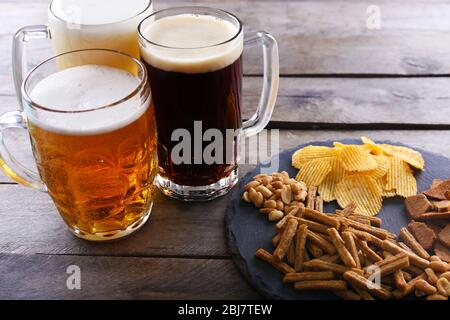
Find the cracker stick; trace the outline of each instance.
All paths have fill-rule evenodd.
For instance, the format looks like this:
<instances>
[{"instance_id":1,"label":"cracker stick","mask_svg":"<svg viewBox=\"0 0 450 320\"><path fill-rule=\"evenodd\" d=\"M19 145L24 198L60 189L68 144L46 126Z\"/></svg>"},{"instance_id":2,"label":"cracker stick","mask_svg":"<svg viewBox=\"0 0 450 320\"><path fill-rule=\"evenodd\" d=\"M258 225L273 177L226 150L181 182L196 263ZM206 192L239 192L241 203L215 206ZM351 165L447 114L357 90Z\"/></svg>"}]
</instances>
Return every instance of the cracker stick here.
<instances>
[{"instance_id":1,"label":"cracker stick","mask_svg":"<svg viewBox=\"0 0 450 320\"><path fill-rule=\"evenodd\" d=\"M347 288L347 284L345 281L341 280L313 280L309 281L305 281L297 282L294 285L294 289L302 291L305 290L346 290Z\"/></svg>"},{"instance_id":2,"label":"cracker stick","mask_svg":"<svg viewBox=\"0 0 450 320\"><path fill-rule=\"evenodd\" d=\"M329 271L321 271L317 272L309 272L293 273L289 273L285 275L283 279L283 283L288 283L301 281L314 280L331 280L335 279L333 272Z\"/></svg>"},{"instance_id":3,"label":"cracker stick","mask_svg":"<svg viewBox=\"0 0 450 320\"><path fill-rule=\"evenodd\" d=\"M279 221L277 223L275 226L275 228L276 232L280 232L285 226L287 222L290 217L294 217L300 209L300 207L296 207L291 210Z\"/></svg>"},{"instance_id":4,"label":"cracker stick","mask_svg":"<svg viewBox=\"0 0 450 320\"><path fill-rule=\"evenodd\" d=\"M352 285L352 288L360 295L362 300L367 301L371 301L375 300L370 293L365 290L359 288Z\"/></svg>"},{"instance_id":5,"label":"cracker stick","mask_svg":"<svg viewBox=\"0 0 450 320\"><path fill-rule=\"evenodd\" d=\"M401 237L409 248L420 257L425 259L429 259L431 257L430 256L426 250L420 244L408 230L407 228L402 228L400 231L400 235Z\"/></svg>"},{"instance_id":6,"label":"cracker stick","mask_svg":"<svg viewBox=\"0 0 450 320\"><path fill-rule=\"evenodd\" d=\"M358 239L371 243L380 248L382 248L383 242L383 240L369 233L355 229L355 228L350 227L349 229L348 227L348 231L351 231Z\"/></svg>"},{"instance_id":7,"label":"cracker stick","mask_svg":"<svg viewBox=\"0 0 450 320\"><path fill-rule=\"evenodd\" d=\"M410 248L403 242L399 242L396 244L405 250L408 251L412 253L415 253L410 249L412 248Z\"/></svg>"},{"instance_id":8,"label":"cracker stick","mask_svg":"<svg viewBox=\"0 0 450 320\"><path fill-rule=\"evenodd\" d=\"M348 271L351 271L352 269L339 264L327 262L327 261L316 259L312 260L304 263L304 267L310 269L316 269L328 271L331 271L338 274L342 274Z\"/></svg>"},{"instance_id":9,"label":"cracker stick","mask_svg":"<svg viewBox=\"0 0 450 320\"><path fill-rule=\"evenodd\" d=\"M344 221L349 225L349 226L354 228L355 229L369 233L383 240L388 238L389 236L392 237L396 237L395 235L391 234L387 231L386 230L371 226L371 225L364 224L354 220L345 218L339 218Z\"/></svg>"},{"instance_id":10,"label":"cracker stick","mask_svg":"<svg viewBox=\"0 0 450 320\"><path fill-rule=\"evenodd\" d=\"M295 271L302 271L303 269L303 264L305 260L305 246L307 237L307 233L308 227L305 225L300 225L297 230L296 237L295 254L295 258L294 267Z\"/></svg>"},{"instance_id":11,"label":"cracker stick","mask_svg":"<svg viewBox=\"0 0 450 320\"><path fill-rule=\"evenodd\" d=\"M377 253L368 246L367 242L361 240L357 238L355 240L356 244L361 251L365 254L366 258L366 260L368 259L373 262L377 262L383 260Z\"/></svg>"},{"instance_id":12,"label":"cracker stick","mask_svg":"<svg viewBox=\"0 0 450 320\"><path fill-rule=\"evenodd\" d=\"M340 225L340 223L338 219L334 217L328 215L308 208L303 208L303 217L329 226L334 228L339 229Z\"/></svg>"},{"instance_id":13,"label":"cracker stick","mask_svg":"<svg viewBox=\"0 0 450 320\"><path fill-rule=\"evenodd\" d=\"M295 235L292 241L286 254L287 259L287 263L292 266L294 266L295 262Z\"/></svg>"},{"instance_id":14,"label":"cracker stick","mask_svg":"<svg viewBox=\"0 0 450 320\"><path fill-rule=\"evenodd\" d=\"M317 211L322 212L323 212L323 198L321 196L317 196L315 199L314 209Z\"/></svg>"},{"instance_id":15,"label":"cracker stick","mask_svg":"<svg viewBox=\"0 0 450 320\"><path fill-rule=\"evenodd\" d=\"M310 241L322 249L330 255L332 255L336 253L336 250L334 246L329 242L317 234L309 230L307 232L309 242Z\"/></svg>"},{"instance_id":16,"label":"cracker stick","mask_svg":"<svg viewBox=\"0 0 450 320\"><path fill-rule=\"evenodd\" d=\"M332 263L337 263L340 259L339 255L337 254L333 255L324 255L316 259Z\"/></svg>"},{"instance_id":17,"label":"cracker stick","mask_svg":"<svg viewBox=\"0 0 450 320\"><path fill-rule=\"evenodd\" d=\"M299 222L299 226L300 225L304 224L308 226L308 230L309 229L312 231L324 234L328 234L326 230L330 227L314 221L313 221L302 218L295 217L295 219Z\"/></svg>"},{"instance_id":18,"label":"cracker stick","mask_svg":"<svg viewBox=\"0 0 450 320\"><path fill-rule=\"evenodd\" d=\"M322 256L324 254L322 249L311 242L310 242L306 244L306 246L308 250L311 254L313 256L316 258L318 258Z\"/></svg>"},{"instance_id":19,"label":"cracker stick","mask_svg":"<svg viewBox=\"0 0 450 320\"><path fill-rule=\"evenodd\" d=\"M282 261L285 256L294 237L297 230L298 224L298 222L294 219L290 219L286 224L278 245L273 254L274 259L277 261Z\"/></svg>"},{"instance_id":20,"label":"cracker stick","mask_svg":"<svg viewBox=\"0 0 450 320\"><path fill-rule=\"evenodd\" d=\"M355 240L352 233L347 231L343 231L341 235L347 248L352 256L355 262L358 269L361 269L361 264L358 253L358 250L356 246Z\"/></svg>"},{"instance_id":21,"label":"cracker stick","mask_svg":"<svg viewBox=\"0 0 450 320\"><path fill-rule=\"evenodd\" d=\"M393 298L392 297L392 293L385 289L374 286L374 284L367 279L353 271L349 271L344 273L344 279L356 287L360 288L361 289L366 290L370 293L375 295L380 298L385 300Z\"/></svg>"},{"instance_id":22,"label":"cracker stick","mask_svg":"<svg viewBox=\"0 0 450 320\"><path fill-rule=\"evenodd\" d=\"M389 262L382 265L374 274L379 274L381 278L382 278L395 272L395 271L399 271L409 266L409 257L403 254L399 254L395 256L394 255L393 259Z\"/></svg>"},{"instance_id":23,"label":"cracker stick","mask_svg":"<svg viewBox=\"0 0 450 320\"><path fill-rule=\"evenodd\" d=\"M349 215L347 219L355 221L361 223L365 225L371 226L371 223L369 219L364 216L360 216L352 215L350 217Z\"/></svg>"},{"instance_id":24,"label":"cracker stick","mask_svg":"<svg viewBox=\"0 0 450 320\"><path fill-rule=\"evenodd\" d=\"M263 249L258 249L255 256L266 262L270 264L275 268L281 272L285 274L290 273L294 273L295 271L294 269L287 264L283 262L280 262L276 261L270 253Z\"/></svg>"},{"instance_id":25,"label":"cracker stick","mask_svg":"<svg viewBox=\"0 0 450 320\"><path fill-rule=\"evenodd\" d=\"M341 237L338 232L335 228L330 228L329 227L328 232L331 238L331 240L335 247L341 259L345 265L351 268L356 268L357 266L355 261L349 251L345 246L345 242L344 241Z\"/></svg>"},{"instance_id":26,"label":"cracker stick","mask_svg":"<svg viewBox=\"0 0 450 320\"><path fill-rule=\"evenodd\" d=\"M353 203L351 203L341 210L340 213L342 216L347 217L353 214L355 214L354 213L356 209L356 205Z\"/></svg>"},{"instance_id":27,"label":"cracker stick","mask_svg":"<svg viewBox=\"0 0 450 320\"><path fill-rule=\"evenodd\" d=\"M361 216L357 215L351 215L347 218L354 220L355 220L354 218L362 217L366 220L370 221L370 223L373 227L377 227L380 228L382 224L382 220L380 218L376 217ZM358 221L357 219L356 221Z\"/></svg>"},{"instance_id":28,"label":"cracker stick","mask_svg":"<svg viewBox=\"0 0 450 320\"><path fill-rule=\"evenodd\" d=\"M409 257L410 263L423 269L429 267L430 263L429 261L422 258L402 248L388 240L384 240L383 243L383 249L388 251L394 254L403 253L401 252L407 253Z\"/></svg>"},{"instance_id":29,"label":"cracker stick","mask_svg":"<svg viewBox=\"0 0 450 320\"><path fill-rule=\"evenodd\" d=\"M332 292L339 297L345 300L351 301L355 301L360 300L362 299L360 295L352 291L348 290L336 290Z\"/></svg>"},{"instance_id":30,"label":"cracker stick","mask_svg":"<svg viewBox=\"0 0 450 320\"><path fill-rule=\"evenodd\" d=\"M306 202L306 207L310 209L314 209L315 203L315 199L317 191L317 187L313 186L312 186L308 188Z\"/></svg>"},{"instance_id":31,"label":"cracker stick","mask_svg":"<svg viewBox=\"0 0 450 320\"><path fill-rule=\"evenodd\" d=\"M406 290L408 285L407 284L402 271L401 270L397 270L399 271L394 272L393 277L396 288L401 291L405 291Z\"/></svg>"},{"instance_id":32,"label":"cracker stick","mask_svg":"<svg viewBox=\"0 0 450 320\"><path fill-rule=\"evenodd\" d=\"M272 239L272 245L275 247L277 247L281 237L282 233L283 232L280 232L276 234Z\"/></svg>"}]
</instances>

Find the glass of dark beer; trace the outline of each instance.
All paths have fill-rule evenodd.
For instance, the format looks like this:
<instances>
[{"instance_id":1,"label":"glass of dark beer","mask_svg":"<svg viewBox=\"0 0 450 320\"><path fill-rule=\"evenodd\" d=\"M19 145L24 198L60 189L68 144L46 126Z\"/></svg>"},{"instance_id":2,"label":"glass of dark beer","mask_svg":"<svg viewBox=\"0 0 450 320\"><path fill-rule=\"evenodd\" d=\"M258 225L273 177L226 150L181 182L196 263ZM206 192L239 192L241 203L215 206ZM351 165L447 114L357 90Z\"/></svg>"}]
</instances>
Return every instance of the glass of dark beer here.
<instances>
[{"instance_id":1,"label":"glass of dark beer","mask_svg":"<svg viewBox=\"0 0 450 320\"><path fill-rule=\"evenodd\" d=\"M201 201L210 200L225 194L238 182L238 152L241 139L257 134L263 130L270 120L274 108L278 90L279 78L279 68L278 47L275 39L267 32L257 32L244 38L243 26L240 20L230 13L217 9L201 7L182 7L163 10L149 16L139 25L139 37L142 60L147 67L156 115L158 131L159 174L156 185L168 196L187 201ZM264 83L261 97L256 114L250 120L243 122L241 114L242 101L243 57L244 46L262 44L264 57Z\"/></svg>"}]
</instances>

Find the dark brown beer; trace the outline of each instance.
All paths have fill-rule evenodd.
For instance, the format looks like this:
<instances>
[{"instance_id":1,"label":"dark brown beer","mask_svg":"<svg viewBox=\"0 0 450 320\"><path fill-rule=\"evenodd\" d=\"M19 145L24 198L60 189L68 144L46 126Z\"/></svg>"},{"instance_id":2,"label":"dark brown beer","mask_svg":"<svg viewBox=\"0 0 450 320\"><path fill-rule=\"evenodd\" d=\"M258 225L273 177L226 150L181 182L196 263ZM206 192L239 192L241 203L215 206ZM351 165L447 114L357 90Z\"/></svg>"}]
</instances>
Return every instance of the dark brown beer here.
<instances>
[{"instance_id":1,"label":"dark brown beer","mask_svg":"<svg viewBox=\"0 0 450 320\"><path fill-rule=\"evenodd\" d=\"M158 152L161 177L178 185L196 187L212 185L231 175L237 169L237 135L242 126L241 109L243 40L241 30L237 25L225 20L205 15L182 14L147 22L148 26L140 30L145 38L141 44L141 54L148 71L157 121L159 141ZM201 122L202 135L210 129L216 129L222 136L222 150L215 162L205 161L196 161L199 155L212 141L205 141L196 134L194 122ZM186 129L191 135L190 161L179 163L173 159L177 154L172 152L180 141L173 141L172 134L178 129ZM236 136L230 140L229 130L232 130ZM201 148L195 148L195 142L201 144Z\"/></svg>"},{"instance_id":2,"label":"dark brown beer","mask_svg":"<svg viewBox=\"0 0 450 320\"><path fill-rule=\"evenodd\" d=\"M193 74L164 71L146 63L148 71L159 132L160 132L158 150L160 169L160 174L172 181L181 185L199 186L212 184L231 173L237 165L237 150L233 150L232 163L227 163L225 152L221 163L209 165L205 164L194 164L194 147L192 143L191 158L191 164L174 165L171 155L173 147L179 142L171 140L172 132L180 128L188 130L194 138L194 121L202 121L203 132L209 129L219 129L226 138L226 129L238 130L242 127L241 112L242 72L242 57L230 65L220 70L204 73ZM223 140L223 150L227 150L226 139ZM203 148L211 142L203 142Z\"/></svg>"}]
</instances>

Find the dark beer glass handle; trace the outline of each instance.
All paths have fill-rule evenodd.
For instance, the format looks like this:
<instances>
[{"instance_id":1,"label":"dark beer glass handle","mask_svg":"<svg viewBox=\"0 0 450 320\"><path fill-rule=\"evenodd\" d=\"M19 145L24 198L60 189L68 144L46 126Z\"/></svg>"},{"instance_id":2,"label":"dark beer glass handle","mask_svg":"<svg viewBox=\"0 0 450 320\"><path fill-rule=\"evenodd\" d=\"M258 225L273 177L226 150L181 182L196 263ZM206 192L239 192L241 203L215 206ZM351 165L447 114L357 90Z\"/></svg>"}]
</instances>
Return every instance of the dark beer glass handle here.
<instances>
[{"instance_id":1,"label":"dark beer glass handle","mask_svg":"<svg viewBox=\"0 0 450 320\"><path fill-rule=\"evenodd\" d=\"M277 42L273 36L263 31L260 31L247 37L244 42L245 46L250 46L261 45L263 49L264 64L263 87L261 97L255 114L247 121L243 125L243 133L244 137L249 137L259 133L266 127L272 117L278 93L279 83L279 55Z\"/></svg>"},{"instance_id":2,"label":"dark beer glass handle","mask_svg":"<svg viewBox=\"0 0 450 320\"><path fill-rule=\"evenodd\" d=\"M12 59L13 73L16 95L18 99L20 107L23 111L22 98L22 94L21 89L22 83L27 72L27 66L25 44L31 40L36 39L46 39L50 38L50 31L46 25L35 25L33 26L27 26L22 28L17 31L14 37L13 44Z\"/></svg>"},{"instance_id":3,"label":"dark beer glass handle","mask_svg":"<svg viewBox=\"0 0 450 320\"><path fill-rule=\"evenodd\" d=\"M46 191L46 187L41 180L38 174L29 169L26 168L14 158L6 147L3 134L6 129L13 128L27 129L26 121L23 113L17 111L9 112L0 117L0 167L10 178L23 185L37 189L41 191Z\"/></svg>"}]
</instances>

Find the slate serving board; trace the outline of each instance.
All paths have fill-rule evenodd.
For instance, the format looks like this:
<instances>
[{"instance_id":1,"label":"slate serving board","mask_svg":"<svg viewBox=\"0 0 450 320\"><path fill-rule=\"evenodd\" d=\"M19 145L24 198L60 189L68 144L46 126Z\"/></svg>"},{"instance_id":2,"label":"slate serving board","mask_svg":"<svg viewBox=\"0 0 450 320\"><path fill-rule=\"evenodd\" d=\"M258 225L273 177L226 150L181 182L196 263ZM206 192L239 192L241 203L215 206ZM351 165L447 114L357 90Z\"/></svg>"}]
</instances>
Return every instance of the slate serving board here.
<instances>
[{"instance_id":1,"label":"slate serving board","mask_svg":"<svg viewBox=\"0 0 450 320\"><path fill-rule=\"evenodd\" d=\"M231 252L233 260L238 268L251 285L267 298L289 300L302 299L306 300L327 299L334 300L339 298L330 292L321 292L317 291L301 292L296 291L290 286L282 283L282 274L263 261L255 258L255 253L258 248L264 248L272 253L274 249L270 241L274 235L274 223L269 221L265 215L261 214L251 205L241 200L245 185L256 175L260 173L261 166L266 168L269 164L260 164L242 179L233 194L225 218L229 248ZM433 179L443 178L450 178L450 159L417 148L411 147L422 153L425 160L426 171L415 173L418 186L418 192L422 192L428 188ZM383 220L383 227L394 233L398 234L400 229L409 222L402 198L397 197L389 199L384 199L382 210L378 216ZM299 171L291 166L291 157L295 151L308 145L332 146L332 140L323 142L311 142L280 153L279 158L279 171L287 171L292 178ZM335 201L325 205L325 212L334 212L338 207ZM360 140L353 140L347 139L340 141L345 144L361 144ZM387 141L379 142L395 145L403 145L398 143Z\"/></svg>"}]
</instances>

